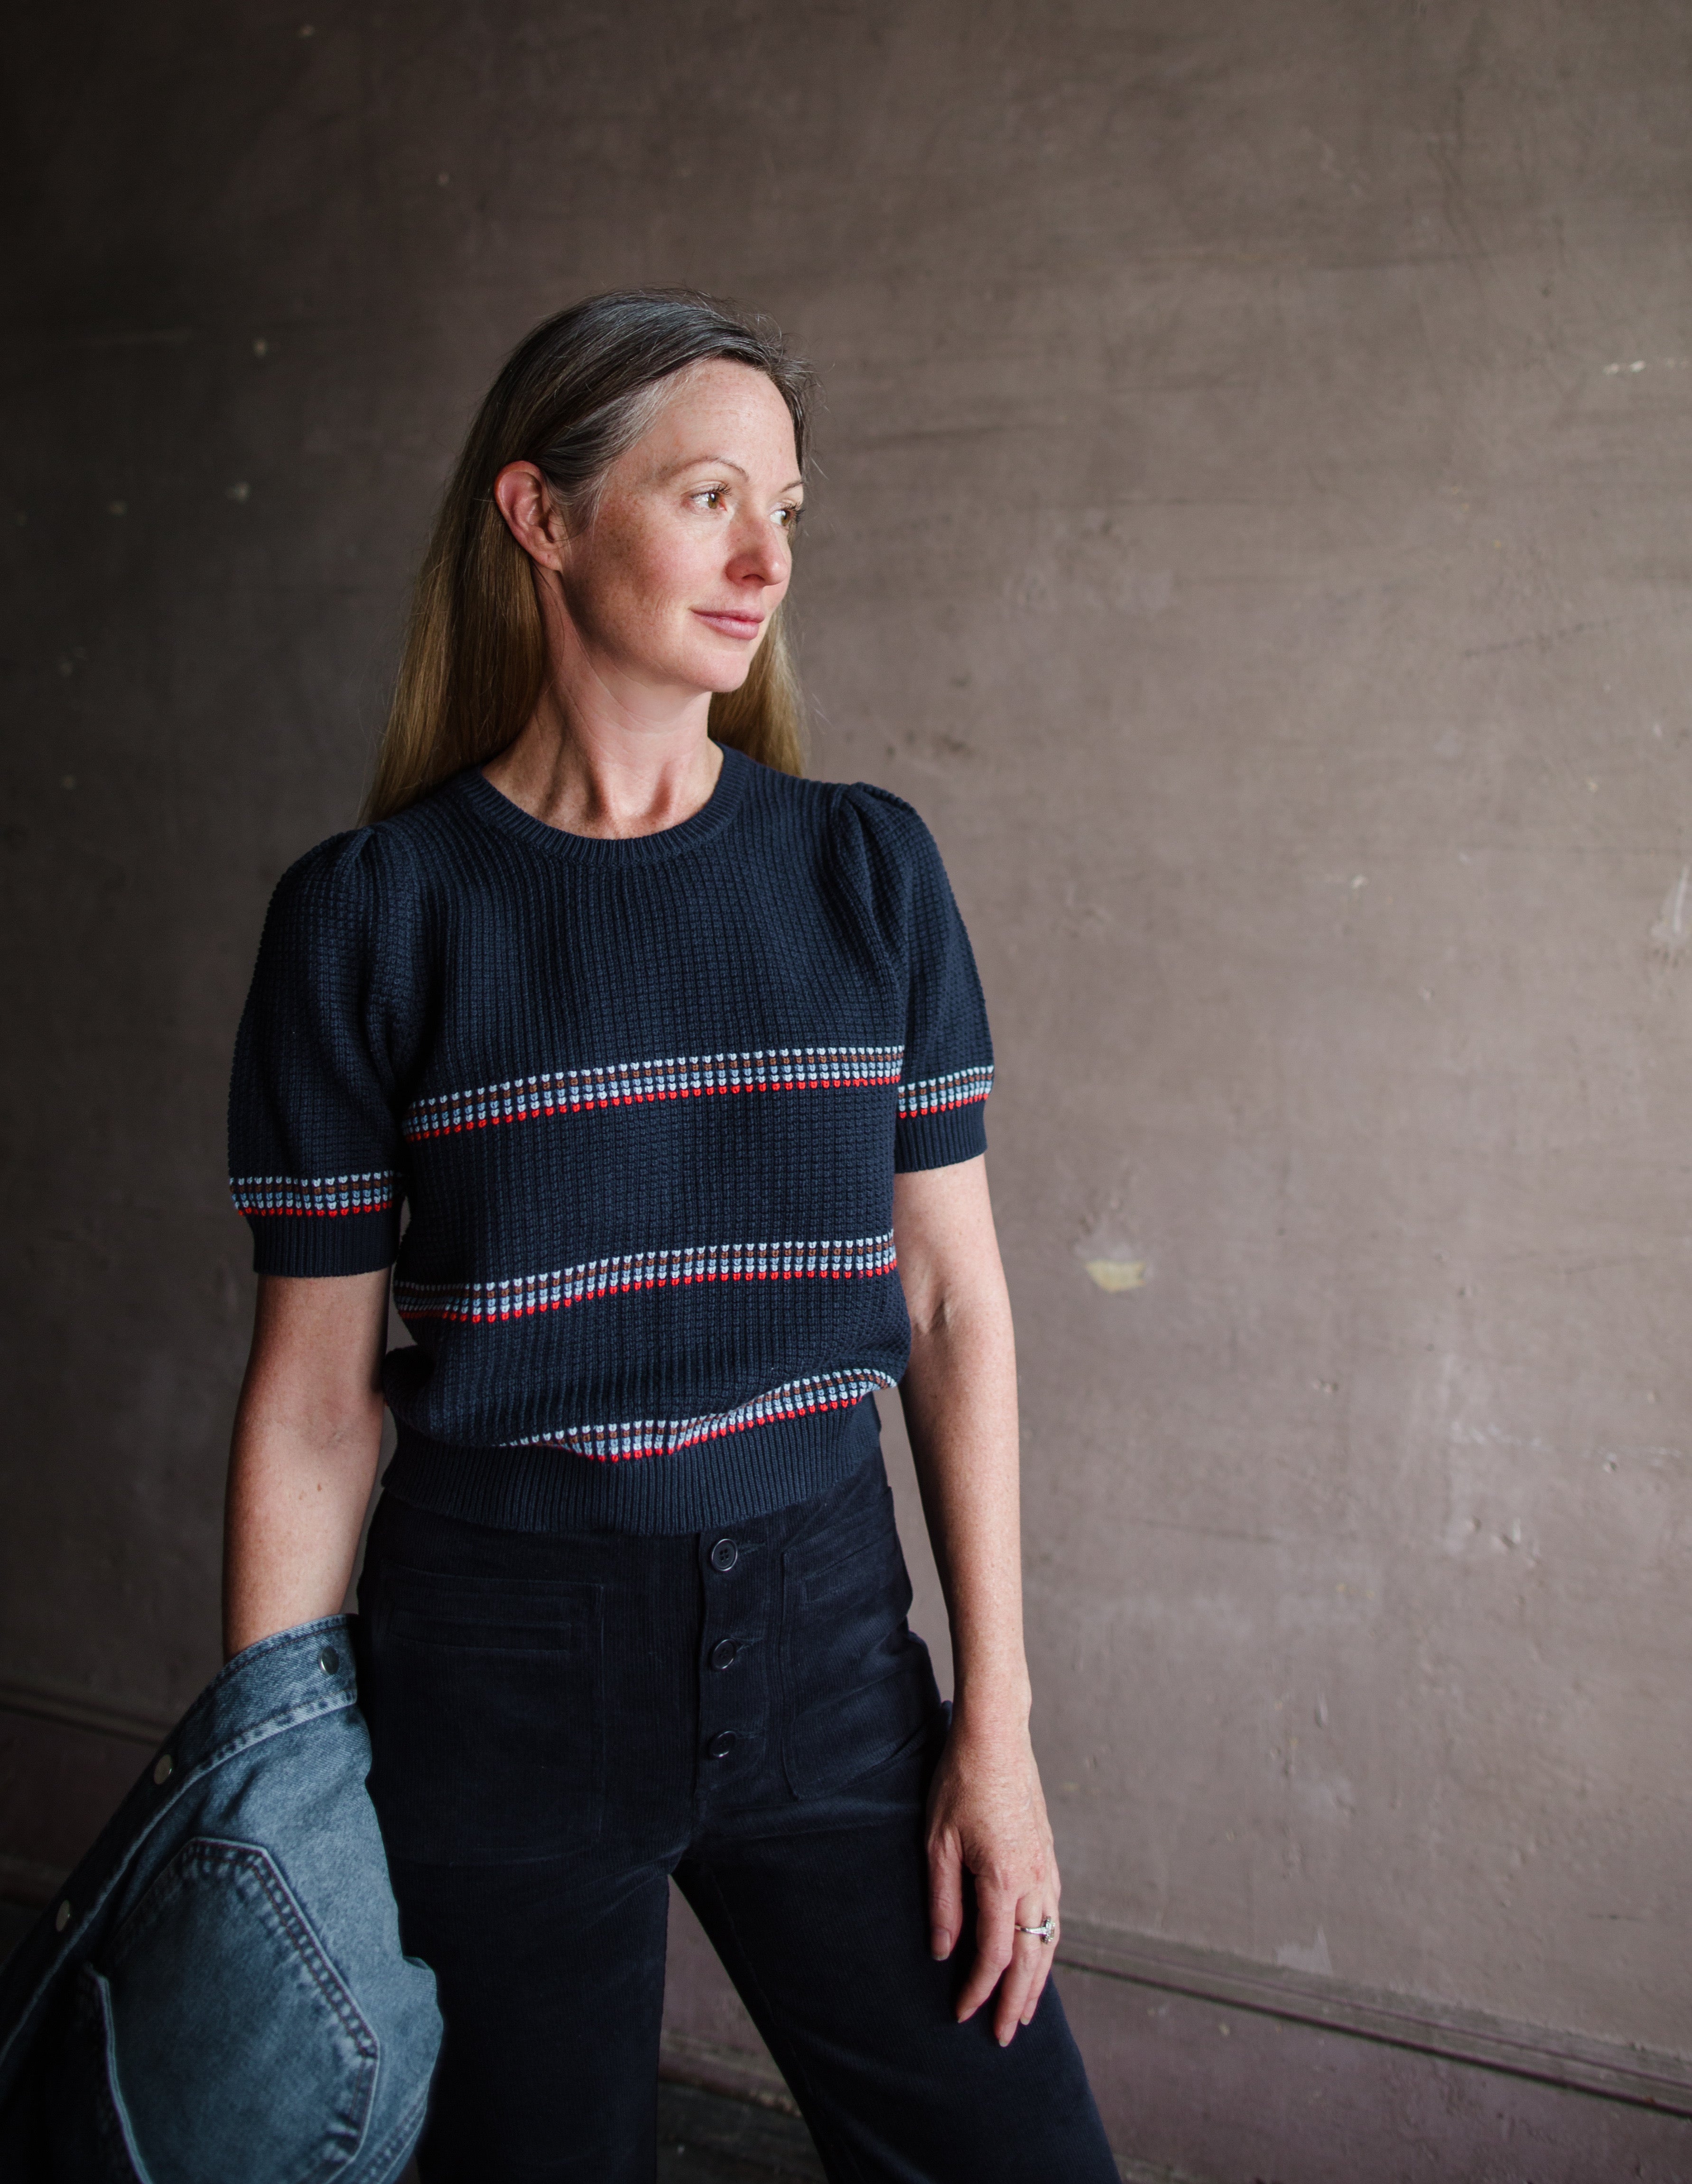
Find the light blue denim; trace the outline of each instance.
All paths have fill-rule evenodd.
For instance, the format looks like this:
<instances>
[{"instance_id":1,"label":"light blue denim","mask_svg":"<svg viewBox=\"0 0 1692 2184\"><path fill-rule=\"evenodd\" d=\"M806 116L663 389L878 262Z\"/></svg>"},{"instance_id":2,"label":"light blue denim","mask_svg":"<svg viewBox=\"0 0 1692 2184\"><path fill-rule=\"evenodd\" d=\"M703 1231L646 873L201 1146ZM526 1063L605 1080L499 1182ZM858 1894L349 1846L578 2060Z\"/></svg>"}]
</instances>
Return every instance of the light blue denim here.
<instances>
[{"instance_id":1,"label":"light blue denim","mask_svg":"<svg viewBox=\"0 0 1692 2184\"><path fill-rule=\"evenodd\" d=\"M371 1755L356 1690L350 1624L336 1616L267 1638L230 1663L167 1739L90 1853L0 1973L0 2173L9 2184L393 2184L420 2134L441 2033L432 1973L402 1953L381 1837L365 1786Z\"/></svg>"}]
</instances>

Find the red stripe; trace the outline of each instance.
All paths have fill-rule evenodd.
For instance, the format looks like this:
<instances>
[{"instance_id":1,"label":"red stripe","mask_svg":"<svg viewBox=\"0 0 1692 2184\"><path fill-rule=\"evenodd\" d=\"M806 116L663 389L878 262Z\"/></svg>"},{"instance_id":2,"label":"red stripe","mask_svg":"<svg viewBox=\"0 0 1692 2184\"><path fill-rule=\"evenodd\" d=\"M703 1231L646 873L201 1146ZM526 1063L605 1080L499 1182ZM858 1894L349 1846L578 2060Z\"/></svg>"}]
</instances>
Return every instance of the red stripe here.
<instances>
[{"instance_id":1,"label":"red stripe","mask_svg":"<svg viewBox=\"0 0 1692 2184\"><path fill-rule=\"evenodd\" d=\"M611 1284L580 1297L566 1297L470 1310L420 1304L399 1306L402 1319L428 1318L463 1324L491 1324L510 1319L572 1308L576 1303L600 1301L606 1296L632 1294L639 1290L727 1279L880 1279L886 1273L896 1272L896 1262L890 1254L888 1267L878 1270L819 1268L816 1273L761 1271L755 1274L730 1273L685 1275L665 1279L636 1279Z\"/></svg>"},{"instance_id":2,"label":"red stripe","mask_svg":"<svg viewBox=\"0 0 1692 2184\"><path fill-rule=\"evenodd\" d=\"M380 1213L392 1209L398 1201L392 1196L375 1205L365 1206L315 1206L271 1207L234 1201L236 1210L244 1217L340 1217L363 1213Z\"/></svg>"}]
</instances>

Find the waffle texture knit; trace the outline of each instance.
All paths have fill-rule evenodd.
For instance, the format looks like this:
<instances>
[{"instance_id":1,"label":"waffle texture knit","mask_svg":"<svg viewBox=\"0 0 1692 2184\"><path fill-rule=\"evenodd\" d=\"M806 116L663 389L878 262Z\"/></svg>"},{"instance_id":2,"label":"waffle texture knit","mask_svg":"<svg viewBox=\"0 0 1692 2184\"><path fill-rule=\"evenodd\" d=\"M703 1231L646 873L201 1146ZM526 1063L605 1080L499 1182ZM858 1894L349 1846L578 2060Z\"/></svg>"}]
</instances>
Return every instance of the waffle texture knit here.
<instances>
[{"instance_id":1,"label":"waffle texture knit","mask_svg":"<svg viewBox=\"0 0 1692 2184\"><path fill-rule=\"evenodd\" d=\"M793 780L727 750L709 802L682 825L630 840L577 837L535 821L470 770L395 818L323 843L284 875L270 905L235 1057L231 1106L231 1190L263 1273L333 1277L397 1267L393 1296L415 1344L388 1354L384 1386L399 1430L387 1490L439 1513L516 1530L691 1531L787 1507L847 1476L877 1446L873 1393L902 1377L910 1336L891 1236L893 1173L949 1164L982 1152L992 1049L974 961L933 840L911 807L882 789Z\"/></svg>"}]
</instances>

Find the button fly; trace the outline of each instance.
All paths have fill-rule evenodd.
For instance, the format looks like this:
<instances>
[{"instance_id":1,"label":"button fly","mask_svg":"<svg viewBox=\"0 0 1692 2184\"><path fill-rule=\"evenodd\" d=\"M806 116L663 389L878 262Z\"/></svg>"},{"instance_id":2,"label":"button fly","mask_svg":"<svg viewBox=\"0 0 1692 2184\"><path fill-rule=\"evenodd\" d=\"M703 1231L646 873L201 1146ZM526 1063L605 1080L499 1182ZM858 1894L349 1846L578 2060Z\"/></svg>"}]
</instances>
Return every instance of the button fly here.
<instances>
[{"instance_id":1,"label":"button fly","mask_svg":"<svg viewBox=\"0 0 1692 2184\"><path fill-rule=\"evenodd\" d=\"M712 1669L719 1671L725 1670L733 1665L739 1650L739 1642L732 1639L723 1639L714 1646L710 1656L710 1662Z\"/></svg>"},{"instance_id":2,"label":"button fly","mask_svg":"<svg viewBox=\"0 0 1692 2184\"><path fill-rule=\"evenodd\" d=\"M731 1538L725 1537L718 1540L713 1546L710 1553L710 1560L713 1568L720 1574L726 1574L733 1569L738 1559L738 1551L736 1542Z\"/></svg>"},{"instance_id":3,"label":"button fly","mask_svg":"<svg viewBox=\"0 0 1692 2184\"><path fill-rule=\"evenodd\" d=\"M737 1740L734 1732L724 1730L713 1738L708 1748L710 1756L714 1759L721 1760L730 1756L736 1746Z\"/></svg>"}]
</instances>

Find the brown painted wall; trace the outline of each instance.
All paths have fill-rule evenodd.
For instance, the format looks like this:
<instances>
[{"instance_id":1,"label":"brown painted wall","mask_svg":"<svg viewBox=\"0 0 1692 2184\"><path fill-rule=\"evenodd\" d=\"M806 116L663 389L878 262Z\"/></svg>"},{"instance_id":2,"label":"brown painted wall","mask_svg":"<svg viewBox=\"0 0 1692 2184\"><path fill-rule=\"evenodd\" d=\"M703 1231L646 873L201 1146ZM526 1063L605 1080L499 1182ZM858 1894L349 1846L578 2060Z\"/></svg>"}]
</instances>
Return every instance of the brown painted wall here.
<instances>
[{"instance_id":1,"label":"brown painted wall","mask_svg":"<svg viewBox=\"0 0 1692 2184\"><path fill-rule=\"evenodd\" d=\"M470 407L505 347L548 308L613 282L693 281L772 311L825 371L822 476L799 590L821 771L897 788L937 828L976 939L1001 1054L990 1160L1021 1332L1037 1724L1076 1914L1598 2035L1687 2048L1688 1439L1688 1096L1692 832L1686 493L1692 460L1689 18L1652 0L1278 0L583 6L299 3L22 11L3 148L29 209L8 250L5 673L7 1521L0 1535L0 1677L168 1715L213 1665L222 1452L249 1301L243 1237L221 1189L225 1061L268 889L287 861L353 811L426 515Z\"/></svg>"}]
</instances>

